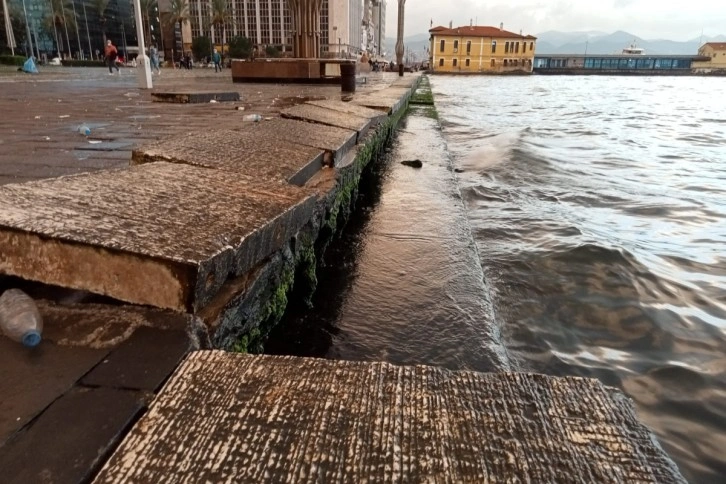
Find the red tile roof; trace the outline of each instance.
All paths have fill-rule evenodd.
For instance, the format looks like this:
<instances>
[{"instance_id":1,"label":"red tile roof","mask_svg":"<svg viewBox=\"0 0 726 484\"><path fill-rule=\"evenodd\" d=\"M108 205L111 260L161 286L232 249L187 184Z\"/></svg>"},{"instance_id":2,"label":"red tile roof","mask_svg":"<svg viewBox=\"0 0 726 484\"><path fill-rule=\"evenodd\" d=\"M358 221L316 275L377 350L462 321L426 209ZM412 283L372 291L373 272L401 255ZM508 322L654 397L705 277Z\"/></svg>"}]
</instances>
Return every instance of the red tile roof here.
<instances>
[{"instance_id":1,"label":"red tile roof","mask_svg":"<svg viewBox=\"0 0 726 484\"><path fill-rule=\"evenodd\" d=\"M711 47L715 50L726 50L726 42L709 42L703 45L705 46L709 46Z\"/></svg>"},{"instance_id":2,"label":"red tile roof","mask_svg":"<svg viewBox=\"0 0 726 484\"><path fill-rule=\"evenodd\" d=\"M443 26L437 26L429 30L429 33L443 35L481 37L512 38L534 40L537 38L530 35L522 35L497 28L498 27L484 26L464 26L452 28L450 29Z\"/></svg>"}]
</instances>

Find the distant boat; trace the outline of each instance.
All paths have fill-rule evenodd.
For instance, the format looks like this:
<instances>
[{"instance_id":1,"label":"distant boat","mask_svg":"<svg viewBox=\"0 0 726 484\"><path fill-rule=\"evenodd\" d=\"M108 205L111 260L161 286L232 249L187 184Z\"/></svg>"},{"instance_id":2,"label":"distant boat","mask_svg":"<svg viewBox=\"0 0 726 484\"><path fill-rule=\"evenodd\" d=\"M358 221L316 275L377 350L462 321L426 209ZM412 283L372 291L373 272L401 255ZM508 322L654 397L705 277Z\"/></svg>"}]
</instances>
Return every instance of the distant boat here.
<instances>
[{"instance_id":1,"label":"distant boat","mask_svg":"<svg viewBox=\"0 0 726 484\"><path fill-rule=\"evenodd\" d=\"M635 43L634 43L630 45L630 46L623 49L622 52L623 55L644 55L645 51L643 48L641 48L637 47Z\"/></svg>"}]
</instances>

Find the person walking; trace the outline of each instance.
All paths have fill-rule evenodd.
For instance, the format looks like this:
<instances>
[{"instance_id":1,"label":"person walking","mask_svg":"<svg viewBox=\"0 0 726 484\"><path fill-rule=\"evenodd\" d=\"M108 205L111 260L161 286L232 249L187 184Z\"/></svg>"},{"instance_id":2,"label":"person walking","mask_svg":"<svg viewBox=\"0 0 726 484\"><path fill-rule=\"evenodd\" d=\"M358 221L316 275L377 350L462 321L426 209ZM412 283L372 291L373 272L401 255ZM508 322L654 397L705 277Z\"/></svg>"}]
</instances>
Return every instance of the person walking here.
<instances>
[{"instance_id":1,"label":"person walking","mask_svg":"<svg viewBox=\"0 0 726 484\"><path fill-rule=\"evenodd\" d=\"M215 68L215 74L216 72L220 72L222 71L221 60L221 54L217 51L216 47L213 51L212 60L214 64Z\"/></svg>"},{"instance_id":2,"label":"person walking","mask_svg":"<svg viewBox=\"0 0 726 484\"><path fill-rule=\"evenodd\" d=\"M105 47L105 59L109 69L109 75L113 75L113 69L115 66L117 73L120 74L120 70L116 64L116 60L118 56L117 48L113 44L109 38Z\"/></svg>"},{"instance_id":3,"label":"person walking","mask_svg":"<svg viewBox=\"0 0 726 484\"><path fill-rule=\"evenodd\" d=\"M157 75L160 75L160 68L159 53L155 43L150 48L149 52L150 56L150 60L152 71L156 71Z\"/></svg>"}]
</instances>

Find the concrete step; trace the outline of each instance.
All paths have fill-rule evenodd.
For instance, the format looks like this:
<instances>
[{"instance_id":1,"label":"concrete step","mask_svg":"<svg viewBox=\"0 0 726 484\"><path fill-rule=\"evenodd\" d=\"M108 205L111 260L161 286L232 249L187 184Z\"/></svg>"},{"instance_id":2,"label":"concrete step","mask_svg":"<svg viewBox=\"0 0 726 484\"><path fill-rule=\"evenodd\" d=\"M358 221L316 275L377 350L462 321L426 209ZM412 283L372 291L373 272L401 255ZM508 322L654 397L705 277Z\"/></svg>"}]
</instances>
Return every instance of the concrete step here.
<instances>
[{"instance_id":1,"label":"concrete step","mask_svg":"<svg viewBox=\"0 0 726 484\"><path fill-rule=\"evenodd\" d=\"M263 259L282 247L311 217L317 196L310 191L280 181L248 176L239 173L171 163L152 163L130 168L0 187L0 272L30 280L102 294L127 302L177 310L195 312L210 301L228 278L244 274Z\"/></svg>"},{"instance_id":2,"label":"concrete step","mask_svg":"<svg viewBox=\"0 0 726 484\"><path fill-rule=\"evenodd\" d=\"M590 379L549 377L535 374L454 372L426 366L401 367L388 364L269 356L252 357L215 351L191 353L96 477L95 483L154 482L296 482L639 482L684 483L676 467L658 445L649 431L637 421L631 402L616 391Z\"/></svg>"}]
</instances>

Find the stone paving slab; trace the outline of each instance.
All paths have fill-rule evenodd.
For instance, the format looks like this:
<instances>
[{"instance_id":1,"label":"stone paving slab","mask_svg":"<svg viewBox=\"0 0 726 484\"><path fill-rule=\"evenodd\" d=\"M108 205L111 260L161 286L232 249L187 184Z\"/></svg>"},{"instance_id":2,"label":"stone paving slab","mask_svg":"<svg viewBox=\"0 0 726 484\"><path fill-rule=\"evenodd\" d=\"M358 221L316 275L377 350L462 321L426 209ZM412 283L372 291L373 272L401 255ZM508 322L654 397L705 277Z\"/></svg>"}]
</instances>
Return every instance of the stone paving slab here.
<instances>
[{"instance_id":1,"label":"stone paving slab","mask_svg":"<svg viewBox=\"0 0 726 484\"><path fill-rule=\"evenodd\" d=\"M325 151L324 163L330 166L337 165L355 144L357 140L357 134L354 130L305 122L296 120L280 118L273 118L272 120L256 123L247 129L251 129L262 139L276 139L298 144L317 148Z\"/></svg>"},{"instance_id":2,"label":"stone paving slab","mask_svg":"<svg viewBox=\"0 0 726 484\"><path fill-rule=\"evenodd\" d=\"M0 449L0 468L2 472L2 482L9 484L56 483L73 483L88 482L121 438L125 429L131 425L144 406L144 396L138 392L106 388L84 388L76 387L58 400L23 432L15 436Z\"/></svg>"},{"instance_id":3,"label":"stone paving slab","mask_svg":"<svg viewBox=\"0 0 726 484\"><path fill-rule=\"evenodd\" d=\"M265 130L249 129L236 130L212 130L200 133L182 135L168 138L141 146L132 152L132 164L162 161L235 171L254 177L273 178L301 186L322 168L324 153L322 149L281 140L279 135L270 136Z\"/></svg>"},{"instance_id":4,"label":"stone paving slab","mask_svg":"<svg viewBox=\"0 0 726 484\"><path fill-rule=\"evenodd\" d=\"M454 372L431 367L398 367L389 364L323 360L273 356L250 356L211 351L190 354L97 476L95 483L153 482L157 483L196 482L639 482L678 483L686 482L647 429L638 422L631 402L620 393L590 379L549 377L531 374Z\"/></svg>"},{"instance_id":5,"label":"stone paving slab","mask_svg":"<svg viewBox=\"0 0 726 484\"><path fill-rule=\"evenodd\" d=\"M368 131L371 125L371 119L323 107L307 104L301 104L281 111L282 118L297 119L303 121L338 127L352 130L357 132L357 137L356 142L362 138Z\"/></svg>"},{"instance_id":6,"label":"stone paving slab","mask_svg":"<svg viewBox=\"0 0 726 484\"><path fill-rule=\"evenodd\" d=\"M371 119L373 127L383 122L387 116L379 110L375 110L351 103L335 100L315 100L305 103L311 105L318 106L333 110L351 114L362 117Z\"/></svg>"},{"instance_id":7,"label":"stone paving slab","mask_svg":"<svg viewBox=\"0 0 726 484\"><path fill-rule=\"evenodd\" d=\"M151 92L152 100L159 102L178 103L186 104L187 103L209 103L210 101L223 102L231 102L240 100L239 92L234 91L230 92L194 92L173 91L169 92Z\"/></svg>"},{"instance_id":8,"label":"stone paving slab","mask_svg":"<svg viewBox=\"0 0 726 484\"><path fill-rule=\"evenodd\" d=\"M163 330L155 328L141 327L136 330L130 338L121 344L99 365L86 375L81 381L83 385L95 387L99 386L139 390L151 392L157 391L166 378L170 375L190 349L189 336L185 332Z\"/></svg>"},{"instance_id":9,"label":"stone paving slab","mask_svg":"<svg viewBox=\"0 0 726 484\"><path fill-rule=\"evenodd\" d=\"M0 257L0 272L50 284L89 291L133 303L184 311L196 311L210 301L228 278L243 274L286 242L311 218L316 198L312 192L276 180L261 180L230 172L169 163L152 163L130 168L0 187L0 246L5 247Z\"/></svg>"},{"instance_id":10,"label":"stone paving slab","mask_svg":"<svg viewBox=\"0 0 726 484\"><path fill-rule=\"evenodd\" d=\"M0 334L0 365L2 377L0 379L0 454L3 443L13 434L33 419L62 394L71 388L78 379L92 368L107 355L108 349L73 348L54 345L44 341L35 349L28 349Z\"/></svg>"}]
</instances>

